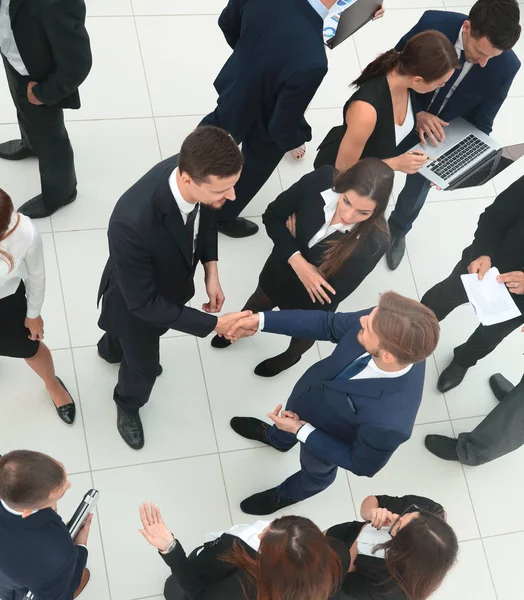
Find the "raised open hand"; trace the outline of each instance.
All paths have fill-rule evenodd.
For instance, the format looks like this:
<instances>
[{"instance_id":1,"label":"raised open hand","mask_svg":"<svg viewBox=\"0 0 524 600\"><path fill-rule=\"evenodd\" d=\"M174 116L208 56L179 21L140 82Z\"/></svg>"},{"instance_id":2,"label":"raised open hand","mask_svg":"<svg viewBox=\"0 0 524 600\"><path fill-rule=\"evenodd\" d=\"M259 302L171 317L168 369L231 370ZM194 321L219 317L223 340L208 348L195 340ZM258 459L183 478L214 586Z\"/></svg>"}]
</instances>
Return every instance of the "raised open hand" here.
<instances>
[{"instance_id":1,"label":"raised open hand","mask_svg":"<svg viewBox=\"0 0 524 600\"><path fill-rule=\"evenodd\" d=\"M162 552L163 552L172 544L174 537L163 521L158 507L151 503L144 502L139 508L140 516L143 528L139 531L150 544Z\"/></svg>"}]
</instances>

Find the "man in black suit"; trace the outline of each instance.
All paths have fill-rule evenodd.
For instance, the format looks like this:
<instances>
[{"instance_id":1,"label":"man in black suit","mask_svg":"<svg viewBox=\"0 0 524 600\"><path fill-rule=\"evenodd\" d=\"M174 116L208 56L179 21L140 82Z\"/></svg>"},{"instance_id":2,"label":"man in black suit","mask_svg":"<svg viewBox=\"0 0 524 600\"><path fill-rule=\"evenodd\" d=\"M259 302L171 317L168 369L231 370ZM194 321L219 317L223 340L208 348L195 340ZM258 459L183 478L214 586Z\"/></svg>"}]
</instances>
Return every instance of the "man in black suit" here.
<instances>
[{"instance_id":1,"label":"man in black suit","mask_svg":"<svg viewBox=\"0 0 524 600\"><path fill-rule=\"evenodd\" d=\"M22 139L0 143L0 159L18 160L35 155L39 161L42 193L21 206L18 211L32 218L45 218L76 199L77 187L73 152L64 123L63 108L79 109L80 105L78 89L89 73L92 62L89 38L85 28L85 0L0 0L0 49L12 98L16 109Z\"/></svg>"},{"instance_id":2,"label":"man in black suit","mask_svg":"<svg viewBox=\"0 0 524 600\"><path fill-rule=\"evenodd\" d=\"M243 313L217 317L209 313L220 312L225 299L219 282L217 264L217 231L214 212L235 197L234 186L239 179L242 166L242 156L234 140L222 129L208 126L199 128L185 139L179 154L157 164L126 192L117 203L110 220L108 234L110 255L101 280L98 299L102 298L102 312L98 325L106 332L98 344L99 355L110 363L120 362L119 378L114 393L118 416L117 423L118 430L125 442L135 450L144 446L144 434L138 410L147 403L156 379L162 370L159 364L159 338L170 328L203 338L213 331L223 335ZM203 264L209 302L201 306L204 312L185 306L195 292L193 277L198 261Z\"/></svg>"},{"instance_id":3,"label":"man in black suit","mask_svg":"<svg viewBox=\"0 0 524 600\"><path fill-rule=\"evenodd\" d=\"M425 293L421 302L433 310L440 321L459 305L467 303L468 299L461 278L462 274L477 273L480 280L492 266L497 267L500 273L498 280L506 285L520 311L524 313L524 201L524 175L502 192L480 217L472 244L463 251L462 257L449 276ZM478 361L495 349L500 342L515 329L524 323L524 315L490 326L479 325L467 341L454 349L454 359L440 375L437 386L440 392L445 393L461 383L470 367L474 366Z\"/></svg>"},{"instance_id":4,"label":"man in black suit","mask_svg":"<svg viewBox=\"0 0 524 600\"><path fill-rule=\"evenodd\" d=\"M56 511L56 504L71 486L63 465L45 454L26 450L12 451L0 458L0 599L5 600L21 600L30 590L37 600L70 600L81 592L89 582L89 571L86 567L88 552L86 546L92 519L91 514L73 541L66 526Z\"/></svg>"}]
</instances>

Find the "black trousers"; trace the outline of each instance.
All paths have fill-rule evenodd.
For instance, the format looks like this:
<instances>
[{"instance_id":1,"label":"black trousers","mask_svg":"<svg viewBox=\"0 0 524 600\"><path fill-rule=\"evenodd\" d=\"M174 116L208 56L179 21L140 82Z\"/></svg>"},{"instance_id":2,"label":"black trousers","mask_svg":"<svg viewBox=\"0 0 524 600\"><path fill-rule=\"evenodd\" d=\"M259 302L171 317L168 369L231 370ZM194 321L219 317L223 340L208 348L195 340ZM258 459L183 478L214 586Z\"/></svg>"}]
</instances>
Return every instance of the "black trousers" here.
<instances>
[{"instance_id":1,"label":"black trousers","mask_svg":"<svg viewBox=\"0 0 524 600\"><path fill-rule=\"evenodd\" d=\"M454 349L454 361L461 366L468 368L473 366L481 359L494 350L503 339L518 327L524 323L524 315L508 321L490 326L479 325L467 341ZM455 267L449 277L437 284L423 295L421 303L432 309L435 313L439 321L443 320L447 315L457 307L468 302L467 296L460 277L462 274L466 274L469 261L466 257L470 255L469 249L465 249L462 260ZM524 308L523 303L514 296L522 311Z\"/></svg>"},{"instance_id":2,"label":"black trousers","mask_svg":"<svg viewBox=\"0 0 524 600\"><path fill-rule=\"evenodd\" d=\"M242 144L242 152L244 164L241 176L235 188L236 200L232 202L227 202L223 208L217 213L217 222L224 222L236 218L260 190L269 178L283 157L285 153L273 140L262 123L259 122L253 126L244 139L235 141ZM219 113L218 107L214 112L206 116L199 125L212 125L228 129L227 124L222 124Z\"/></svg>"},{"instance_id":3,"label":"black trousers","mask_svg":"<svg viewBox=\"0 0 524 600\"><path fill-rule=\"evenodd\" d=\"M50 208L63 205L76 191L77 182L74 165L74 156L64 121L63 109L55 106L37 105L31 104L27 98L27 85L31 78L19 74L2 55L10 91L17 113L18 122L24 146L34 152L39 162L43 203Z\"/></svg>"},{"instance_id":4,"label":"black trousers","mask_svg":"<svg viewBox=\"0 0 524 600\"><path fill-rule=\"evenodd\" d=\"M123 409L130 412L136 412L148 402L150 396L158 374L159 358L159 337L168 330L152 327L143 327L140 332L131 330L119 336L106 332L98 342L98 351L100 356L109 363L120 363L118 382L115 388L113 397L116 403Z\"/></svg>"}]
</instances>

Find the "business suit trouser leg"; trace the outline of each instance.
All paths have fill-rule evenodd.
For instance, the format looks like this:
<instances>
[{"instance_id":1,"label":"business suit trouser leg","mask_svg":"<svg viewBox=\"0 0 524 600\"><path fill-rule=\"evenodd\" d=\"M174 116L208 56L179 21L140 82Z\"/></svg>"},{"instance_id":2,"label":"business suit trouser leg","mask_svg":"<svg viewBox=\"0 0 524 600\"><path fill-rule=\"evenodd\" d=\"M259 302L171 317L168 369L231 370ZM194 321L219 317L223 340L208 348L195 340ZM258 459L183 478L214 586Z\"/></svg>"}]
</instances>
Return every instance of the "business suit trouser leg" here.
<instances>
[{"instance_id":1,"label":"business suit trouser leg","mask_svg":"<svg viewBox=\"0 0 524 600\"><path fill-rule=\"evenodd\" d=\"M399 195L392 213L388 221L391 233L393 238L397 239L405 237L412 227L413 223L418 216L425 202L430 189L430 181L418 174L407 176L405 185Z\"/></svg>"},{"instance_id":2,"label":"business suit trouser leg","mask_svg":"<svg viewBox=\"0 0 524 600\"><path fill-rule=\"evenodd\" d=\"M64 204L75 195L77 182L74 164L74 154L64 122L63 109L56 106L36 105L31 104L27 98L27 85L30 78L22 76L14 70L5 58L3 58L9 87L13 101L17 111L18 121L24 146L31 149L38 158L43 202L47 209L55 209Z\"/></svg>"},{"instance_id":3,"label":"business suit trouser leg","mask_svg":"<svg viewBox=\"0 0 524 600\"><path fill-rule=\"evenodd\" d=\"M524 445L524 376L519 384L513 388L483 420L472 432L458 434L457 454L461 463L472 466L477 466L492 461L513 451Z\"/></svg>"}]
</instances>

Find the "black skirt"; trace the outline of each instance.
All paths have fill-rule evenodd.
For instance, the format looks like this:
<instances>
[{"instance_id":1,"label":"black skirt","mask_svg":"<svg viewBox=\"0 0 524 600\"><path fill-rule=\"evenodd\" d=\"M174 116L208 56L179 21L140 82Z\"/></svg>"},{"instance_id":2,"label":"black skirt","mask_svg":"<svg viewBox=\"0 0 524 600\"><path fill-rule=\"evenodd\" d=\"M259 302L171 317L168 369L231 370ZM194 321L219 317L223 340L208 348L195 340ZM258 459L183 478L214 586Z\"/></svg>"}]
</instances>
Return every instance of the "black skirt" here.
<instances>
[{"instance_id":1,"label":"black skirt","mask_svg":"<svg viewBox=\"0 0 524 600\"><path fill-rule=\"evenodd\" d=\"M28 338L30 332L25 326L25 321L27 309L27 303L24 284L22 280L15 293L0 300L0 356L4 356L18 358L32 358L38 350L39 346L39 341L33 341Z\"/></svg>"}]
</instances>

